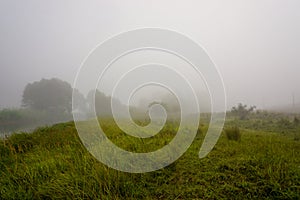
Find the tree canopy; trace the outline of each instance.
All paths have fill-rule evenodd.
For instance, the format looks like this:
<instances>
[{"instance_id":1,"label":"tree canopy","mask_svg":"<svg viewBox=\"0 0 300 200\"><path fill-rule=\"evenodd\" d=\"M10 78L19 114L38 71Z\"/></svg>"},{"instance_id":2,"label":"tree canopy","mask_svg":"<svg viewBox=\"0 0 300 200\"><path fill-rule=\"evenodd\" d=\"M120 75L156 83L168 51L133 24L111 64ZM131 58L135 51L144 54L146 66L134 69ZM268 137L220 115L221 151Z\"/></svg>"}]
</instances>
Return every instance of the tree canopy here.
<instances>
[{"instance_id":1,"label":"tree canopy","mask_svg":"<svg viewBox=\"0 0 300 200\"><path fill-rule=\"evenodd\" d=\"M23 94L22 105L26 107L39 110L56 111L67 113L71 113L72 107L72 92L73 90L70 84L66 82L56 78L50 79L42 79L42 80L27 84L24 90Z\"/></svg>"},{"instance_id":2,"label":"tree canopy","mask_svg":"<svg viewBox=\"0 0 300 200\"><path fill-rule=\"evenodd\" d=\"M124 111L126 108L118 99L107 96L102 92L101 92L98 90L92 90L88 93L87 97L87 101L91 112L95 109L97 116L106 117L111 117L112 115L111 103L113 100L115 107L116 105L115 109L118 111Z\"/></svg>"},{"instance_id":3,"label":"tree canopy","mask_svg":"<svg viewBox=\"0 0 300 200\"><path fill-rule=\"evenodd\" d=\"M243 105L242 103L239 103L237 107L233 107L231 110L231 113L238 117L239 117L240 120L245 120L249 114L255 110L256 106L250 106L250 108L247 108L247 105Z\"/></svg>"}]
</instances>

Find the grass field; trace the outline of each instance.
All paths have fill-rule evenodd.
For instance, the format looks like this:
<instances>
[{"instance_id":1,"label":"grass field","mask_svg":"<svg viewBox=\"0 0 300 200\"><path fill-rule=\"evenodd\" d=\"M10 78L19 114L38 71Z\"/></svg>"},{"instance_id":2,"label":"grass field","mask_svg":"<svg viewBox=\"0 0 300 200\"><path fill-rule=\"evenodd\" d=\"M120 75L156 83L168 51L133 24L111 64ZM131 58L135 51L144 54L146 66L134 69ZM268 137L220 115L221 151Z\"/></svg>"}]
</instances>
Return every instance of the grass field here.
<instances>
[{"instance_id":1,"label":"grass field","mask_svg":"<svg viewBox=\"0 0 300 200\"><path fill-rule=\"evenodd\" d=\"M33 133L28 133L15 134L0 141L0 199L55 199L59 198L66 199L300 199L300 141L295 137L296 129L293 133L289 134L278 128L274 130L268 131L261 129L258 123L256 128L251 120L247 122L239 123L235 121L227 122L228 126L241 124L241 139L237 141L227 139L223 133L217 144L209 155L199 160L198 155L207 125L202 124L194 142L186 153L176 162L165 168L154 172L139 174L124 173L107 167L99 162L90 155L81 143L76 131L74 123L70 122L36 129ZM151 141L137 139L133 140L124 134L110 122L105 121L106 131L111 140L123 148L135 151L150 151L158 148L172 140L176 131L176 126L169 124ZM251 127L244 127L250 123Z\"/></svg>"}]
</instances>

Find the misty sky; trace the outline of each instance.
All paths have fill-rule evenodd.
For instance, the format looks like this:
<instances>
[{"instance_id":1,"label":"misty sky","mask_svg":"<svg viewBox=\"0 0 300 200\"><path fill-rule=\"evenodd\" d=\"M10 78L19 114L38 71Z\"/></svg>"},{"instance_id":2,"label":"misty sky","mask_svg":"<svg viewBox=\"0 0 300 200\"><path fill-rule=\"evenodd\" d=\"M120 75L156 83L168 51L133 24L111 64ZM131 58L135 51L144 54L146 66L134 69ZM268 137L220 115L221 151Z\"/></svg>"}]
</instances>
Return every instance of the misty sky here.
<instances>
[{"instance_id":1,"label":"misty sky","mask_svg":"<svg viewBox=\"0 0 300 200\"><path fill-rule=\"evenodd\" d=\"M145 27L160 27L174 30L187 35L204 47L218 67L224 79L229 107L240 102L258 106L262 108L274 105L291 104L293 92L297 103L300 103L300 6L300 0L260 0L244 1L240 0L214 1L173 1L143 1L139 0L123 1L60 1L56 0L48 1L29 0L25 1L0 0L0 108L20 106L22 91L27 83L46 78L56 77L67 81L72 84L78 69L84 59L95 46L113 35L128 30Z\"/></svg>"}]
</instances>

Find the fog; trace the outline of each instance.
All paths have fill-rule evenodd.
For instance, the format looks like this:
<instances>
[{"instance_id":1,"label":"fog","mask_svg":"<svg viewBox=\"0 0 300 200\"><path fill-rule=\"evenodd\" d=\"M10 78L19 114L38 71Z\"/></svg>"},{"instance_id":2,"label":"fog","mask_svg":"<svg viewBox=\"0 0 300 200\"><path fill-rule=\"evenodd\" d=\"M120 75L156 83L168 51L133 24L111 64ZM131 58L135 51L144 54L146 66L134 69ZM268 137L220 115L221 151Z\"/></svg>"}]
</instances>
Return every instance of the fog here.
<instances>
[{"instance_id":1,"label":"fog","mask_svg":"<svg viewBox=\"0 0 300 200\"><path fill-rule=\"evenodd\" d=\"M204 48L217 66L223 78L226 90L228 109L240 102L256 106L260 108L268 108L274 106L291 105L294 97L294 103L300 103L299 79L300 71L300 60L299 56L300 48L300 2L296 0L240 1L236 0L218 1L144 1L137 0L131 1L43 1L31 0L25 1L1 0L0 8L0 108L9 107L17 107L21 106L22 93L26 84L44 78L56 77L73 84L78 69L91 50L111 36L125 31L145 27L158 27L174 30L190 37Z\"/></svg>"}]
</instances>

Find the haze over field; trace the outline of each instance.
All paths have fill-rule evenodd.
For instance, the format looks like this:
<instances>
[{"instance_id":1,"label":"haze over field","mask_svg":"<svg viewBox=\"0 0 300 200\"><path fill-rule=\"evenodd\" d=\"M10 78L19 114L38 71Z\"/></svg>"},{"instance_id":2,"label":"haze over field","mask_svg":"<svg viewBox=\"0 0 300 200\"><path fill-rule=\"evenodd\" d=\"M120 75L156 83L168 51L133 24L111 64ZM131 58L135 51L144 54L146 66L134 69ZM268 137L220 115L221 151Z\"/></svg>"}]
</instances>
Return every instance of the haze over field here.
<instances>
[{"instance_id":1,"label":"haze over field","mask_svg":"<svg viewBox=\"0 0 300 200\"><path fill-rule=\"evenodd\" d=\"M292 95L296 104L300 102L299 80L300 68L300 61L299 57L300 47L300 4L299 0L277 1L198 1L137 1L91 1L87 2L55 1L43 2L31 0L25 1L0 1L0 23L1 29L0 36L0 108L20 106L22 93L26 84L44 78L56 77L67 81L72 84L78 69L83 60L95 46L113 35L129 30L144 27L159 27L174 30L187 35L204 47L218 67L224 79L227 95L229 108L238 103L242 102L264 108L281 105L292 105Z\"/></svg>"},{"instance_id":2,"label":"haze over field","mask_svg":"<svg viewBox=\"0 0 300 200\"><path fill-rule=\"evenodd\" d=\"M213 199L300 199L300 0L161 0L133 0L129 1L115 0L66 1L10 0L0 0L0 199Z\"/></svg>"}]
</instances>

